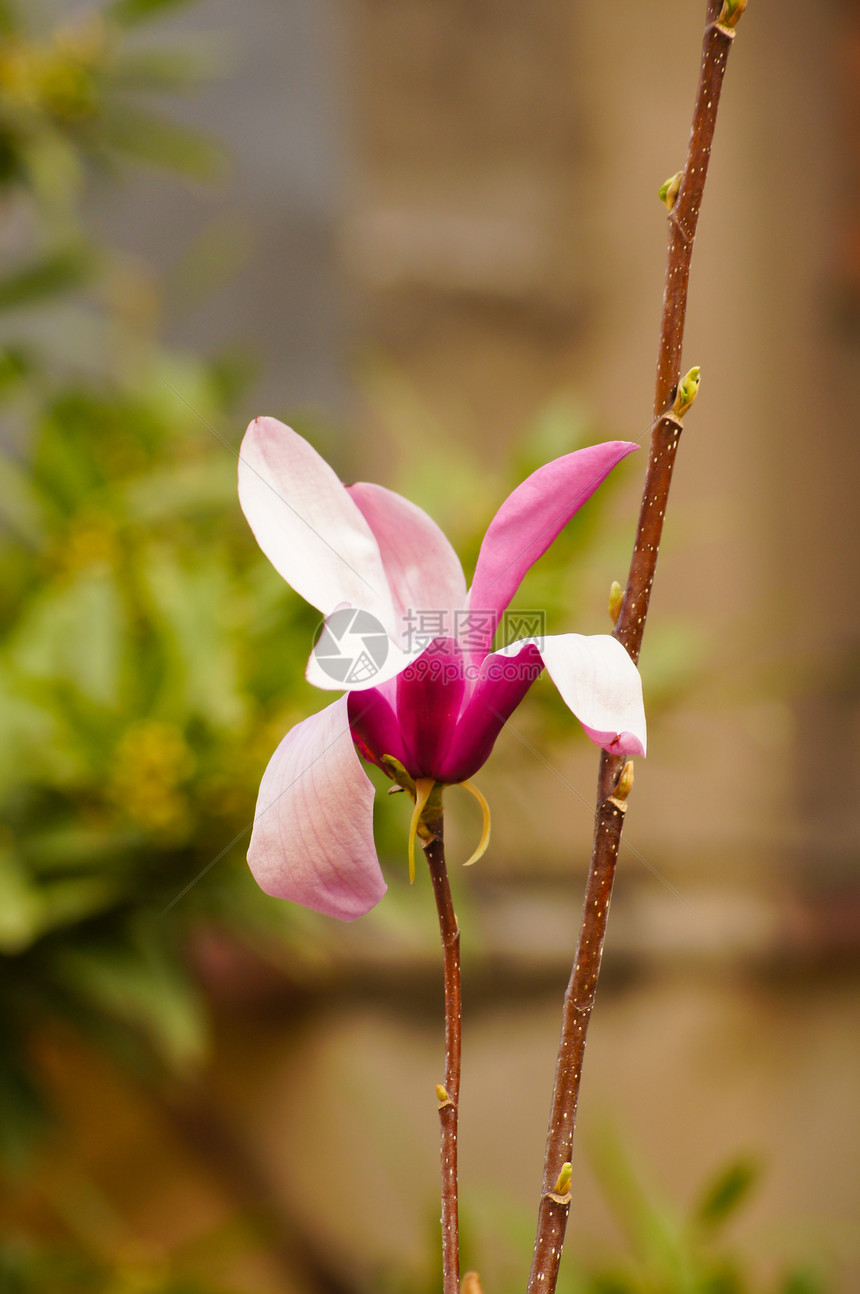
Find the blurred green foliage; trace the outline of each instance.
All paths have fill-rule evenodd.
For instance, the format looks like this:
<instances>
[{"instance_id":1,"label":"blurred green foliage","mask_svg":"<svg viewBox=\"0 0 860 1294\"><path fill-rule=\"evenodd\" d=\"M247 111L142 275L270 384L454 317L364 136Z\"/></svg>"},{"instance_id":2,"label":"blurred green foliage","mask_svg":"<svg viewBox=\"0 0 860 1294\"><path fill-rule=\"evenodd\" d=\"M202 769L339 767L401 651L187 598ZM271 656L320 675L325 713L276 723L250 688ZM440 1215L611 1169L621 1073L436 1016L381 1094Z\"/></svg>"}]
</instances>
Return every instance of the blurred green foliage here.
<instances>
[{"instance_id":1,"label":"blurred green foliage","mask_svg":"<svg viewBox=\"0 0 860 1294\"><path fill-rule=\"evenodd\" d=\"M303 605L290 598L256 550L235 504L235 456L208 425L229 425L237 386L235 365L166 355L145 327L129 327L126 272L105 249L95 254L79 212L88 165L112 166L124 150L196 175L200 158L217 150L130 103L129 94L187 81L191 74L175 51L136 53L124 28L167 10L168 4L114 4L40 36L34 8L6 3L0 15L0 189L6 221L23 212L26 236L0 282L6 344L0 359L0 401L8 440L20 448L0 459L0 783L3 809L0 836L0 1158L19 1163L47 1112L28 1058L29 1040L45 1021L62 1021L110 1047L128 1063L185 1071L204 1055L205 1016L187 958L189 932L214 919L246 939L263 929L301 930L302 917L257 895L239 864L264 760L297 710L302 674L282 665L306 652L314 628ZM49 309L55 299L86 288L99 304L101 335L114 344L117 361L95 375L14 337L22 310ZM129 147L128 122L151 142L146 149ZM211 865L206 882L176 897Z\"/></svg>"},{"instance_id":2,"label":"blurred green foliage","mask_svg":"<svg viewBox=\"0 0 860 1294\"><path fill-rule=\"evenodd\" d=\"M238 1294L235 1288L209 1281L201 1282L191 1277L171 1273L165 1261L131 1257L117 1262L99 1261L84 1255L81 1250L57 1245L34 1245L28 1238L14 1237L0 1245L0 1288L6 1294L45 1294L50 1291L79 1294Z\"/></svg>"},{"instance_id":3,"label":"blurred green foliage","mask_svg":"<svg viewBox=\"0 0 860 1294\"><path fill-rule=\"evenodd\" d=\"M747 1156L735 1157L718 1168L685 1209L667 1201L645 1176L629 1149L612 1129L604 1127L599 1136L589 1137L589 1159L609 1211L627 1247L611 1259L584 1260L575 1227L575 1202L557 1289L558 1294L827 1294L833 1287L820 1266L807 1262L778 1261L772 1242L752 1258L746 1246L743 1257L731 1233L748 1206L761 1175L761 1164ZM479 1212L466 1200L461 1229L465 1269L473 1266L483 1275L480 1253L491 1254L484 1283L486 1294L517 1294L525 1286L524 1262L531 1252L534 1221L491 1198L484 1201ZM428 1236L426 1265L397 1280L375 1282L372 1288L390 1294L434 1294L441 1288L441 1266Z\"/></svg>"},{"instance_id":4,"label":"blurred green foliage","mask_svg":"<svg viewBox=\"0 0 860 1294\"><path fill-rule=\"evenodd\" d=\"M604 1128L599 1141L591 1137L591 1158L602 1192L627 1242L629 1254L594 1266L593 1270L578 1269L575 1256L559 1286L559 1294L759 1294L824 1294L829 1287L822 1274L806 1265L787 1264L775 1275L767 1274L775 1256L769 1252L767 1262L741 1257L727 1232L747 1206L761 1171L759 1163L747 1156L732 1159L720 1167L685 1210L664 1200L651 1182L647 1182L618 1134Z\"/></svg>"},{"instance_id":5,"label":"blurred green foliage","mask_svg":"<svg viewBox=\"0 0 860 1294\"><path fill-rule=\"evenodd\" d=\"M133 1254L112 1260L45 1196L36 1221L15 1212L15 1194L58 1115L37 1049L44 1034L85 1037L147 1083L193 1082L207 1053L207 1009L194 947L213 928L279 963L318 956L312 918L260 894L242 861L262 768L284 730L315 703L297 667L312 642L313 619L260 556L235 503L235 452L210 427L233 427L240 371L230 359L198 360L165 352L154 337L152 281L91 240L81 213L91 176L114 174L125 158L144 159L194 178L213 170L220 150L142 105L152 93L192 84L200 69L175 46L136 48L130 29L176 5L117 2L52 29L35 3L0 4L0 226L5 256L0 278L0 402L5 450L0 459L0 1059L0 1173L10 1187L0 1243L0 1288L19 1294L71 1289L109 1294L203 1294L217 1287L190 1280L163 1260ZM32 322L70 308L59 347Z\"/></svg>"},{"instance_id":6,"label":"blurred green foliage","mask_svg":"<svg viewBox=\"0 0 860 1294\"><path fill-rule=\"evenodd\" d=\"M45 221L64 214L73 227L87 163L113 169L125 154L192 176L209 176L218 169L221 153L212 141L157 113L146 100L150 95L192 86L204 70L198 58L170 47L136 46L129 38L129 30L181 6L182 0L115 0L101 9L85 8L60 25L49 27L49 12L40 0L4 0L0 6L0 182L5 190L20 189L37 198Z\"/></svg>"}]
</instances>

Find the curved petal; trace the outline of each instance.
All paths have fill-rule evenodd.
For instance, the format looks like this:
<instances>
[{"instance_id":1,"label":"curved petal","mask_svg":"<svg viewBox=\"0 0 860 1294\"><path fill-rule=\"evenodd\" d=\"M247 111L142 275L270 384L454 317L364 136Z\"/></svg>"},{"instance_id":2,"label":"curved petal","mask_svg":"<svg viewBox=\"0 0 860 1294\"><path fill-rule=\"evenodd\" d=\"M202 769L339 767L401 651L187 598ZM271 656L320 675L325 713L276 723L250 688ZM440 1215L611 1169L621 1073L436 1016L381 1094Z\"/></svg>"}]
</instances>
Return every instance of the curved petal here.
<instances>
[{"instance_id":1,"label":"curved petal","mask_svg":"<svg viewBox=\"0 0 860 1294\"><path fill-rule=\"evenodd\" d=\"M368 523L331 467L301 436L274 418L258 418L249 425L239 452L239 495L241 506L263 552L286 581L311 604L327 615L342 602L365 607L394 630L393 604L377 542Z\"/></svg>"},{"instance_id":2,"label":"curved petal","mask_svg":"<svg viewBox=\"0 0 860 1294\"><path fill-rule=\"evenodd\" d=\"M646 750L646 725L639 672L623 645L610 635L585 636L576 634L564 634L524 640L513 644L492 655L497 656L517 655L526 643L534 644L567 706L580 721L591 740L613 754L644 755Z\"/></svg>"},{"instance_id":3,"label":"curved petal","mask_svg":"<svg viewBox=\"0 0 860 1294\"><path fill-rule=\"evenodd\" d=\"M532 641L526 640L501 653L490 654L482 662L469 699L457 724L438 773L438 780L446 782L461 782L473 776L486 762L503 727L543 668L539 651ZM475 670L475 665L468 665L467 672Z\"/></svg>"},{"instance_id":4,"label":"curved petal","mask_svg":"<svg viewBox=\"0 0 860 1294\"><path fill-rule=\"evenodd\" d=\"M496 514L486 532L479 554L469 600L469 608L475 624L482 626L470 637L469 646L475 655L482 656L490 649L495 628L502 613L509 604L527 571L549 547L566 524L595 491L615 465L639 446L627 442L615 441L584 448L557 459L536 470L509 495Z\"/></svg>"},{"instance_id":5,"label":"curved petal","mask_svg":"<svg viewBox=\"0 0 860 1294\"><path fill-rule=\"evenodd\" d=\"M414 767L415 761L411 751L405 741L394 707L383 686L358 693L353 692L348 695L348 713L353 739L364 759L382 767L381 760L384 755L394 756L408 771Z\"/></svg>"},{"instance_id":6,"label":"curved petal","mask_svg":"<svg viewBox=\"0 0 860 1294\"><path fill-rule=\"evenodd\" d=\"M438 638L397 677L397 717L406 742L414 757L414 766L407 768L414 778L429 777L438 780L445 763L444 757L454 734L466 686L463 653L456 641L450 638Z\"/></svg>"},{"instance_id":7,"label":"curved petal","mask_svg":"<svg viewBox=\"0 0 860 1294\"><path fill-rule=\"evenodd\" d=\"M347 696L323 710L300 723L285 736L268 765L260 787L248 859L254 877L265 892L343 920L351 920L365 913L378 902L386 890L373 843L373 789L354 748L347 715Z\"/></svg>"},{"instance_id":8,"label":"curved petal","mask_svg":"<svg viewBox=\"0 0 860 1294\"><path fill-rule=\"evenodd\" d=\"M466 607L466 584L460 560L444 533L426 512L398 494L378 485L360 482L346 488L371 528L377 541L397 614L400 618L401 640L407 643L413 635L452 636L454 632L454 612Z\"/></svg>"}]
</instances>

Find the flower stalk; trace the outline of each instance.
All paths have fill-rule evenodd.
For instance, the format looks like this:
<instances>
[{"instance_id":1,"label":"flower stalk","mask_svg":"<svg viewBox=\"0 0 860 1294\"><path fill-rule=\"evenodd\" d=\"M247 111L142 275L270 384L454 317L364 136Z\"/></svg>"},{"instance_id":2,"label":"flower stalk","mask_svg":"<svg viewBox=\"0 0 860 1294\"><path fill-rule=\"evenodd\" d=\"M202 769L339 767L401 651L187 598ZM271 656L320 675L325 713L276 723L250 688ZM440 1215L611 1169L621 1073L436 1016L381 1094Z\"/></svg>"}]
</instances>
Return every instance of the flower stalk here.
<instances>
[{"instance_id":1,"label":"flower stalk","mask_svg":"<svg viewBox=\"0 0 860 1294\"><path fill-rule=\"evenodd\" d=\"M461 1058L461 1006L460 933L450 889L445 858L443 814L440 801L437 810L422 814L423 846L428 865L438 916L443 959L445 1027L445 1064L444 1083L436 1085L441 1137L441 1210L443 1277L443 1294L460 1294L457 1140Z\"/></svg>"},{"instance_id":2,"label":"flower stalk","mask_svg":"<svg viewBox=\"0 0 860 1294\"><path fill-rule=\"evenodd\" d=\"M676 454L683 424L675 409L681 373L681 360L692 252L728 54L735 34L733 26L726 26L723 0L707 0L701 67L686 162L669 206L667 258L649 456L629 576L619 605L615 594L612 611L618 607L614 635L625 647L634 661L638 661L648 610ZM554 1190L571 1155L586 1038L597 986L618 853L632 775L621 757L604 750L601 755L593 842L580 935L563 1006L562 1027L547 1139L543 1184L528 1294L551 1294L556 1288L571 1198ZM685 411L691 402L682 394L677 406ZM732 12L736 22L744 6L735 4Z\"/></svg>"}]
</instances>

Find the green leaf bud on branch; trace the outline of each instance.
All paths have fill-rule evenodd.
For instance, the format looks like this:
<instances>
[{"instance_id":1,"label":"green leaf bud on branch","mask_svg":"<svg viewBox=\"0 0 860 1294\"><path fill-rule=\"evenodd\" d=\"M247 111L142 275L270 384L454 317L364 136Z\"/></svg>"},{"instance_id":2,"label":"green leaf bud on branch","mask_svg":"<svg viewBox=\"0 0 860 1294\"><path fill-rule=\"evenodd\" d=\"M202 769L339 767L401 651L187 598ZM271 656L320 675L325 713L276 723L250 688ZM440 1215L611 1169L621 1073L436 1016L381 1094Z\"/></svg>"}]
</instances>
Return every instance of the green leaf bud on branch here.
<instances>
[{"instance_id":1,"label":"green leaf bud on branch","mask_svg":"<svg viewBox=\"0 0 860 1294\"><path fill-rule=\"evenodd\" d=\"M658 196L670 212L673 210L680 188L682 177L683 179L683 171L679 171L665 181L658 191Z\"/></svg>"},{"instance_id":2,"label":"green leaf bud on branch","mask_svg":"<svg viewBox=\"0 0 860 1294\"><path fill-rule=\"evenodd\" d=\"M435 1089L438 1103L438 1107L440 1110L448 1106L452 1106L453 1103L449 1094L445 1087L441 1084L437 1084Z\"/></svg>"},{"instance_id":3,"label":"green leaf bud on branch","mask_svg":"<svg viewBox=\"0 0 860 1294\"><path fill-rule=\"evenodd\" d=\"M692 405L697 395L700 381L700 367L696 366L690 369L679 383L673 407L673 411L678 417L682 417Z\"/></svg>"},{"instance_id":4,"label":"green leaf bud on branch","mask_svg":"<svg viewBox=\"0 0 860 1294\"><path fill-rule=\"evenodd\" d=\"M565 1216L571 1200L570 1187L572 1169L570 1161L565 1161L562 1166L552 1190L548 1192L544 1198L556 1205L562 1206Z\"/></svg>"},{"instance_id":5,"label":"green leaf bud on branch","mask_svg":"<svg viewBox=\"0 0 860 1294\"><path fill-rule=\"evenodd\" d=\"M734 28L742 16L747 6L747 0L723 0L722 8L717 21L717 25L730 30Z\"/></svg>"},{"instance_id":6,"label":"green leaf bud on branch","mask_svg":"<svg viewBox=\"0 0 860 1294\"><path fill-rule=\"evenodd\" d=\"M624 590L618 581L613 581L610 587L609 595L608 608L609 614L613 624L617 624L624 596Z\"/></svg>"},{"instance_id":7,"label":"green leaf bud on branch","mask_svg":"<svg viewBox=\"0 0 860 1294\"><path fill-rule=\"evenodd\" d=\"M627 760L622 769L612 795L609 798L609 802L616 806L621 812L626 812L629 795L634 783L634 765L632 760Z\"/></svg>"}]
</instances>

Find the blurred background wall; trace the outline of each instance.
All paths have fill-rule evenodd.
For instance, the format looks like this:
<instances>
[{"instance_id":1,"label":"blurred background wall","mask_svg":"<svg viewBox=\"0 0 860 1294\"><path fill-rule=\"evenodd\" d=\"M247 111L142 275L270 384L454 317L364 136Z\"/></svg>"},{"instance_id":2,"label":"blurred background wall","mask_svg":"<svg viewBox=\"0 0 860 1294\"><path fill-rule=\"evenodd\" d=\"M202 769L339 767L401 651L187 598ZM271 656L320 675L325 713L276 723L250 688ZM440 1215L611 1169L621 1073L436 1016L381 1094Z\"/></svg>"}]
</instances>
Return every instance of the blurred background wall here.
<instances>
[{"instance_id":1,"label":"blurred background wall","mask_svg":"<svg viewBox=\"0 0 860 1294\"><path fill-rule=\"evenodd\" d=\"M855 1290L860 1273L858 1237L858 771L857 426L860 287L860 22L848 1L751 0L731 57L694 261L684 366L702 365L702 392L685 431L641 667L653 708L648 761L639 763L584 1080L569 1253L594 1264L621 1247L618 1139L655 1197L686 1206L717 1167L739 1154L762 1165L761 1182L731 1237L765 1291L792 1262L825 1274L799 1289ZM339 473L409 490L455 534L464 511L488 519L504 494L507 464L531 442L561 454L580 437L646 438L662 284L666 221L655 190L683 161L698 66L702 5L488 0L206 1L176 13L160 39L200 41L221 67L213 82L171 109L224 142L230 166L214 186L141 176L95 183L88 198L91 226L157 286L160 304L150 326L176 351L204 354L238 342L255 363L231 422L214 429L234 447L251 416L268 412L313 429ZM420 884L353 928L307 927L295 967L207 930L190 943L214 1024L198 1080L206 1108L181 1089L156 1098L73 1034L47 1030L35 1042L36 1063L66 1121L24 1192L26 1218L53 1233L37 1181L56 1180L52 1200L85 1174L117 1215L108 1249L193 1258L194 1270L252 1292L421 1288L434 1217L436 1118L432 1094L441 1063L438 979L427 888ZM558 1022L589 844L594 754L570 727L545 728L539 701L519 712L480 781L493 806L494 845L477 870L456 880L465 948L465 1042L461 1145L464 1209L488 1292L521 1286L540 1171ZM631 460L577 584L578 631L604 632L608 583L625 576L642 462ZM401 867L405 820L386 802L387 872ZM209 1271L202 1237L234 1228L228 1259ZM241 845L198 882L217 891L224 868L245 886ZM453 858L476 830L468 808L453 806ZM246 1220L257 1209L276 1219L266 1241Z\"/></svg>"}]
</instances>

